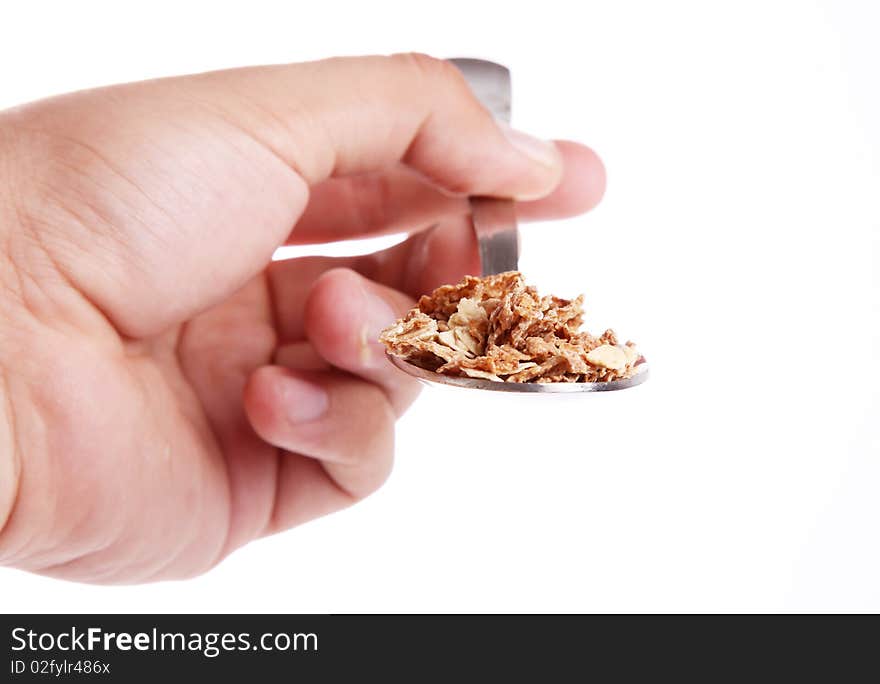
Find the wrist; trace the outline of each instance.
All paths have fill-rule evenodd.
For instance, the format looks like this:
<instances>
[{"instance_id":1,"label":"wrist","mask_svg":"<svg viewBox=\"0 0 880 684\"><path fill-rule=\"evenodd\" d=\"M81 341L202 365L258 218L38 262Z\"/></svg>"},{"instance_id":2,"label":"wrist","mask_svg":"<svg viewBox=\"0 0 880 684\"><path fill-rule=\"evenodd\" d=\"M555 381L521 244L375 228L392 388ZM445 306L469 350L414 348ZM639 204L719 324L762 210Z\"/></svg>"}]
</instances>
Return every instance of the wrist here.
<instances>
[{"instance_id":1,"label":"wrist","mask_svg":"<svg viewBox=\"0 0 880 684\"><path fill-rule=\"evenodd\" d=\"M19 450L16 445L12 393L6 355L9 350L8 327L16 308L13 302L16 290L11 256L6 250L11 241L5 238L14 228L16 213L13 206L12 191L10 180L10 168L13 164L12 157L12 134L5 116L0 114L0 561L2 561L4 541L14 508L19 486L21 467Z\"/></svg>"},{"instance_id":2,"label":"wrist","mask_svg":"<svg viewBox=\"0 0 880 684\"><path fill-rule=\"evenodd\" d=\"M0 365L0 559L2 559L2 551L4 534L11 520L19 487L21 469L20 454L16 443L14 413L6 370Z\"/></svg>"}]
</instances>

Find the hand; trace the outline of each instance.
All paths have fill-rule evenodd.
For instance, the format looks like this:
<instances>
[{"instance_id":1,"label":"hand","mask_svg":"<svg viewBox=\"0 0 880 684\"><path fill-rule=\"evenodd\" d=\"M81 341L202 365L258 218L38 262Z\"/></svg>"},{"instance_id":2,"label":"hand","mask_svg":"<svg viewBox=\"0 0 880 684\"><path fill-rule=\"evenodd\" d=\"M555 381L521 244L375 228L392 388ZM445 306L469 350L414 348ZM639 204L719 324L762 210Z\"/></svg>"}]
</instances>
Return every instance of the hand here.
<instances>
[{"instance_id":1,"label":"hand","mask_svg":"<svg viewBox=\"0 0 880 684\"><path fill-rule=\"evenodd\" d=\"M544 143L499 126L472 96L461 76L451 65L418 54L243 69L125 85L61 96L0 114L0 562L48 575L89 582L135 582L198 575L247 542L345 507L376 489L390 473L394 421L416 396L416 383L386 363L375 340L379 330L412 304L412 298L480 268L465 199L470 194L515 197L521 219L562 217L588 210L605 190L603 166L589 149L572 143ZM278 245L330 241L407 230L412 237L389 250L357 258L304 258L271 263Z\"/></svg>"}]
</instances>

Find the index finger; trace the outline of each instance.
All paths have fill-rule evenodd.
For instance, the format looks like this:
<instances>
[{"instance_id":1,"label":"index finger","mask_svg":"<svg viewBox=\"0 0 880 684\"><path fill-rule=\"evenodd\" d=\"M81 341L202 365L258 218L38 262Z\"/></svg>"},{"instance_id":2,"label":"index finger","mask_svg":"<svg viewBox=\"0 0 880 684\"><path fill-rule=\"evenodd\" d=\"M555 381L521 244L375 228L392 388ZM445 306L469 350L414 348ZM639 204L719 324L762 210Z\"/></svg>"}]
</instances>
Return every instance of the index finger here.
<instances>
[{"instance_id":1,"label":"index finger","mask_svg":"<svg viewBox=\"0 0 880 684\"><path fill-rule=\"evenodd\" d=\"M401 54L388 57L341 58L310 63L223 72L205 78L212 98L312 185L330 177L374 171L401 162L450 193L466 195L472 194L531 199L549 194L561 178L561 157L554 145L500 125L476 98L459 70L447 61L420 54Z\"/></svg>"},{"instance_id":2,"label":"index finger","mask_svg":"<svg viewBox=\"0 0 880 684\"><path fill-rule=\"evenodd\" d=\"M459 71L449 63L422 55L398 55L390 57L343 58L303 64L257 67L131 84L66 96L8 115L15 125L49 132L58 145L49 152L75 157L50 166L52 192L64 206L65 224L51 243L53 260L66 278L125 335L139 337L155 333L225 299L266 265L308 203L309 187L329 177L378 170L402 162L446 192L531 199L549 194L562 178L560 155L554 146L499 126L473 95ZM96 220L68 220L85 215ZM45 222L58 226L54 215Z\"/></svg>"}]
</instances>

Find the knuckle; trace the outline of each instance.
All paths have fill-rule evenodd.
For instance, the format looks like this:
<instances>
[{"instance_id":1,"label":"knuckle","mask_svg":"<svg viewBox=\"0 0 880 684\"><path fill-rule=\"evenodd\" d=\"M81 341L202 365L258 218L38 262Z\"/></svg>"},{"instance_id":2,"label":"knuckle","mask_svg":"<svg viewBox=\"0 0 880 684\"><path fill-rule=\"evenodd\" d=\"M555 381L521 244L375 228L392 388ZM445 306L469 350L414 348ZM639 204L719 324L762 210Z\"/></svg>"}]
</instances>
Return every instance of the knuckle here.
<instances>
[{"instance_id":1,"label":"knuckle","mask_svg":"<svg viewBox=\"0 0 880 684\"><path fill-rule=\"evenodd\" d=\"M392 55L391 60L426 75L433 75L441 69L441 64L445 61L427 54L418 52L406 52Z\"/></svg>"},{"instance_id":2,"label":"knuckle","mask_svg":"<svg viewBox=\"0 0 880 684\"><path fill-rule=\"evenodd\" d=\"M355 176L348 187L348 199L351 210L363 232L372 232L384 228L392 219L390 212L393 199L392 180L385 174Z\"/></svg>"},{"instance_id":3,"label":"knuckle","mask_svg":"<svg viewBox=\"0 0 880 684\"><path fill-rule=\"evenodd\" d=\"M432 157L420 149L416 152L415 148L405 157L404 161L418 167L420 175L427 183L442 188L443 193L450 197L457 198L466 197L474 193L474 174L480 170L467 160L457 160L451 154L444 159L442 165L430 164Z\"/></svg>"},{"instance_id":4,"label":"knuckle","mask_svg":"<svg viewBox=\"0 0 880 684\"><path fill-rule=\"evenodd\" d=\"M363 426L359 440L347 441L351 447L344 456L343 460L350 465L361 465L368 462L373 466L385 464L391 460L394 447L394 431L396 415L382 389L376 385L363 386L363 393L359 396L362 414L358 422Z\"/></svg>"},{"instance_id":5,"label":"knuckle","mask_svg":"<svg viewBox=\"0 0 880 684\"><path fill-rule=\"evenodd\" d=\"M415 72L418 78L428 81L444 90L444 95L448 95L450 90L456 95L470 96L470 89L461 72L450 61L434 57L423 53L411 52L393 55L392 59L402 64L405 68Z\"/></svg>"},{"instance_id":6,"label":"knuckle","mask_svg":"<svg viewBox=\"0 0 880 684\"><path fill-rule=\"evenodd\" d=\"M435 183L442 184L443 189L450 195L455 196L462 197L470 195L473 190L472 170L464 168L454 169L449 170L447 167L443 176L438 175L434 180Z\"/></svg>"},{"instance_id":7,"label":"knuckle","mask_svg":"<svg viewBox=\"0 0 880 684\"><path fill-rule=\"evenodd\" d=\"M396 415L384 389L378 385L370 384L365 389L364 398L364 405L368 406L371 414L370 421L373 427L371 438L386 442L388 433L393 433Z\"/></svg>"}]
</instances>

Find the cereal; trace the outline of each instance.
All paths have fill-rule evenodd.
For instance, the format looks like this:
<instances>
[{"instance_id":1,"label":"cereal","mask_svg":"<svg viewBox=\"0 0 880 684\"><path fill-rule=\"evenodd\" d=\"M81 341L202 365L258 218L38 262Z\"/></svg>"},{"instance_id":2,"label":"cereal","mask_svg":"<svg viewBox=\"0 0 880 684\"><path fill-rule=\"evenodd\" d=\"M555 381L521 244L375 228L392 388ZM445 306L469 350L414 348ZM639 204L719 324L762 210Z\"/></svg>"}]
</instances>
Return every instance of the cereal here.
<instances>
[{"instance_id":1,"label":"cereal","mask_svg":"<svg viewBox=\"0 0 880 684\"><path fill-rule=\"evenodd\" d=\"M573 300L539 295L535 288L526 285L520 272L512 271L482 278L467 276L458 285L445 285L419 300L418 306L380 334L380 338L390 353L420 367L443 374L480 378L500 382L605 382L631 377L643 360L632 341L620 346L613 330L606 330L599 338L580 330L583 320L582 295Z\"/></svg>"}]
</instances>

